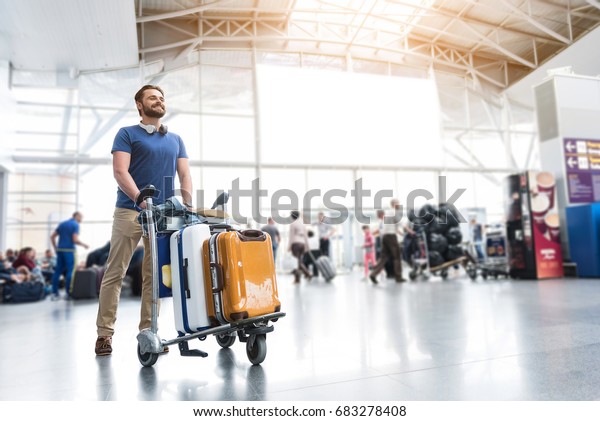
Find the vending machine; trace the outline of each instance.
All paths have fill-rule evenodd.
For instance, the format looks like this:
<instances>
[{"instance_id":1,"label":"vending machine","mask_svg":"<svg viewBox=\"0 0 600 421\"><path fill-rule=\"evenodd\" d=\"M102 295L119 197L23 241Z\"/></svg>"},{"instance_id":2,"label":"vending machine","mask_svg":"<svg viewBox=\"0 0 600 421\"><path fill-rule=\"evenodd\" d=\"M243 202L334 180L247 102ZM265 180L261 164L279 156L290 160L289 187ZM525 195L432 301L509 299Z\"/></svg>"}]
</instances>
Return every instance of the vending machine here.
<instances>
[{"instance_id":1,"label":"vending machine","mask_svg":"<svg viewBox=\"0 0 600 421\"><path fill-rule=\"evenodd\" d=\"M555 199L556 191L553 173L547 172L526 171L522 173L510 175L505 180L504 191L509 273L512 278L525 279L541 279L563 277L563 271L562 252L560 238L560 220Z\"/></svg>"}]
</instances>

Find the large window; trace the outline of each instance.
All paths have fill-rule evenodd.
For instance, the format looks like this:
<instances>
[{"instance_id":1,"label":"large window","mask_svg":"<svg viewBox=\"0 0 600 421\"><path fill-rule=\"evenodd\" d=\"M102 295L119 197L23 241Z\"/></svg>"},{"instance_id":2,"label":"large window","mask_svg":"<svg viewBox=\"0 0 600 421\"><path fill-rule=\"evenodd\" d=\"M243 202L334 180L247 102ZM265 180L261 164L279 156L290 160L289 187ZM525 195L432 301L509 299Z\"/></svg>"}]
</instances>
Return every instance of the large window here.
<instances>
[{"instance_id":1,"label":"large window","mask_svg":"<svg viewBox=\"0 0 600 421\"><path fill-rule=\"evenodd\" d=\"M259 66L257 70L258 79L262 160L266 163L279 163L344 165L438 166L441 162L439 107L434 82L426 79L415 79L319 70L269 66Z\"/></svg>"}]
</instances>

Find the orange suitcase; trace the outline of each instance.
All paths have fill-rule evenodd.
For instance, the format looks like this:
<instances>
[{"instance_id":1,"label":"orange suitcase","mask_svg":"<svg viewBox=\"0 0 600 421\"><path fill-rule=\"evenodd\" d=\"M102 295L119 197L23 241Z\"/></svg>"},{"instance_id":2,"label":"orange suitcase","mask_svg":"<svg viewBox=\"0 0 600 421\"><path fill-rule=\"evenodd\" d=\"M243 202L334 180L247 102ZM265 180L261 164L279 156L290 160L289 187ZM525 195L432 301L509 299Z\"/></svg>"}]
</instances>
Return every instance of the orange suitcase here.
<instances>
[{"instance_id":1,"label":"orange suitcase","mask_svg":"<svg viewBox=\"0 0 600 421\"><path fill-rule=\"evenodd\" d=\"M261 231L255 230L245 230L241 231L230 231L213 234L210 239L204 241L203 247L204 271L205 275L208 315L214 325L223 324L280 311L281 306L278 294L272 246L270 237Z\"/></svg>"}]
</instances>

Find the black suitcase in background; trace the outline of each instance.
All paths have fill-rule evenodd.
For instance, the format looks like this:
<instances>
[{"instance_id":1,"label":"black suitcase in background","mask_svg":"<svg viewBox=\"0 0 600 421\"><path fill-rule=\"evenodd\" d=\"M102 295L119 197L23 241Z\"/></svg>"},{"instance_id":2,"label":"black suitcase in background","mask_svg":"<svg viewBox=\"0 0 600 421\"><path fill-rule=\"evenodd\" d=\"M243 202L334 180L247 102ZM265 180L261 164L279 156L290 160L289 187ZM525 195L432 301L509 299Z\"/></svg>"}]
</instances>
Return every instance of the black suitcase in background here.
<instances>
[{"instance_id":1,"label":"black suitcase in background","mask_svg":"<svg viewBox=\"0 0 600 421\"><path fill-rule=\"evenodd\" d=\"M97 270L93 268L89 268L87 269L77 270L72 281L71 288L71 297L74 299L82 299L97 298Z\"/></svg>"}]
</instances>

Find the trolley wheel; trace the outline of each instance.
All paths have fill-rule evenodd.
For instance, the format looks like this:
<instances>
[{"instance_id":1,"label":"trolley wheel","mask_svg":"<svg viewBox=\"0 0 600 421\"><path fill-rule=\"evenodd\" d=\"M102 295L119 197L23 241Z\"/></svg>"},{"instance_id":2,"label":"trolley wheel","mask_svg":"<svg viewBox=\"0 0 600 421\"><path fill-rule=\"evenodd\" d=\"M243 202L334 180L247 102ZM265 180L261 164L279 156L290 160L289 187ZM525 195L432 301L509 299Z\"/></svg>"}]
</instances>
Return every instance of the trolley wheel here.
<instances>
[{"instance_id":1,"label":"trolley wheel","mask_svg":"<svg viewBox=\"0 0 600 421\"><path fill-rule=\"evenodd\" d=\"M483 279L486 280L487 280L488 276L488 272L485 270L484 269L481 273Z\"/></svg>"},{"instance_id":2,"label":"trolley wheel","mask_svg":"<svg viewBox=\"0 0 600 421\"><path fill-rule=\"evenodd\" d=\"M254 365L259 365L265 360L267 351L266 338L266 334L260 334L256 336L253 344L251 347L251 341L246 342L246 350L249 361Z\"/></svg>"},{"instance_id":3,"label":"trolley wheel","mask_svg":"<svg viewBox=\"0 0 600 421\"><path fill-rule=\"evenodd\" d=\"M467 273L471 280L476 280L477 276L477 269L474 267L468 267L467 269Z\"/></svg>"},{"instance_id":4,"label":"trolley wheel","mask_svg":"<svg viewBox=\"0 0 600 421\"><path fill-rule=\"evenodd\" d=\"M448 271L446 270L442 270L440 274L440 275L442 279L442 280L446 280L448 277Z\"/></svg>"},{"instance_id":5,"label":"trolley wheel","mask_svg":"<svg viewBox=\"0 0 600 421\"><path fill-rule=\"evenodd\" d=\"M153 353L141 353L140 347L139 343L137 347L137 352L138 358L141 364L145 367L150 367L152 366L157 362L159 354Z\"/></svg>"},{"instance_id":6,"label":"trolley wheel","mask_svg":"<svg viewBox=\"0 0 600 421\"><path fill-rule=\"evenodd\" d=\"M219 345L223 348L228 348L232 346L235 342L236 338L235 336L225 335L216 335L216 340Z\"/></svg>"},{"instance_id":7,"label":"trolley wheel","mask_svg":"<svg viewBox=\"0 0 600 421\"><path fill-rule=\"evenodd\" d=\"M413 281L416 279L417 275L415 270L411 270L409 273L409 278L412 282Z\"/></svg>"}]
</instances>

